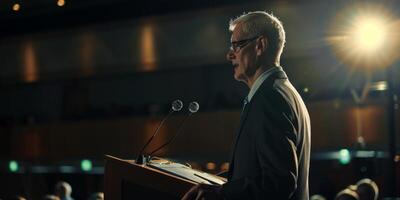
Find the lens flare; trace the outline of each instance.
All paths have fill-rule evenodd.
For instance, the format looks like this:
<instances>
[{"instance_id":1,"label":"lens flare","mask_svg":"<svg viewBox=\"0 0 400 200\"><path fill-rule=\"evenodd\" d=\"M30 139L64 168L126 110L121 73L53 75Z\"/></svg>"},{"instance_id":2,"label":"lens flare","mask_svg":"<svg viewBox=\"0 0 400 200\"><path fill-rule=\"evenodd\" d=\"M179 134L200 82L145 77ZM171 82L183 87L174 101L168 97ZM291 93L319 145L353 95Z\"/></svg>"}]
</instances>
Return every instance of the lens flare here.
<instances>
[{"instance_id":1,"label":"lens flare","mask_svg":"<svg viewBox=\"0 0 400 200\"><path fill-rule=\"evenodd\" d=\"M354 38L354 45L358 47L361 51L372 52L378 50L383 47L387 34L386 25L382 19L376 18L360 17L355 24L353 36Z\"/></svg>"},{"instance_id":2,"label":"lens flare","mask_svg":"<svg viewBox=\"0 0 400 200\"><path fill-rule=\"evenodd\" d=\"M362 67L371 69L378 68L384 68L389 66L395 62L399 57L400 39L400 19L393 16L389 10L381 5L375 5L371 4L367 5L354 4L339 12L332 22L326 38L327 43L331 46L334 53L341 62L350 66L357 67Z\"/></svg>"}]
</instances>

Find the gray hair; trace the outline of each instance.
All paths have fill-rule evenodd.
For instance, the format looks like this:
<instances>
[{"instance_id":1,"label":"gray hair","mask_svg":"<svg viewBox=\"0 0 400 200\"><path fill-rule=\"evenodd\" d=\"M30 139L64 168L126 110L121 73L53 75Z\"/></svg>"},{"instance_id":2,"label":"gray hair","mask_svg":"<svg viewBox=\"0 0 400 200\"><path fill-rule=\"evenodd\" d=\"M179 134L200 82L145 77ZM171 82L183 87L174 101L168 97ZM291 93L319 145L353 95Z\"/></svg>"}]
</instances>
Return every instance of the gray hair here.
<instances>
[{"instance_id":1,"label":"gray hair","mask_svg":"<svg viewBox=\"0 0 400 200\"><path fill-rule=\"evenodd\" d=\"M268 45L270 47L271 53L275 55L277 60L279 61L281 55L286 41L285 36L285 32L281 21L276 17L264 11L257 11L253 12L249 12L244 14L240 16L235 19L232 19L229 23L229 30L232 31L235 29L236 25L241 24L241 31L248 37L254 37L263 35L267 37Z\"/></svg>"}]
</instances>

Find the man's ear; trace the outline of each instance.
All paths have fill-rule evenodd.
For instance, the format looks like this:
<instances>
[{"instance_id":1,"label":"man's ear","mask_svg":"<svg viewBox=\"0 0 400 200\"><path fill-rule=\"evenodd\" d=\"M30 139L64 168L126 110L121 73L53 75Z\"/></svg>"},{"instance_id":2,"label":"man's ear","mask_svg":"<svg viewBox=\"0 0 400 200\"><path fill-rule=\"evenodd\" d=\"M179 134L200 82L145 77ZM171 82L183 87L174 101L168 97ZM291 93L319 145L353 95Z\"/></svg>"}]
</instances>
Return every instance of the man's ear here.
<instances>
[{"instance_id":1,"label":"man's ear","mask_svg":"<svg viewBox=\"0 0 400 200\"><path fill-rule=\"evenodd\" d=\"M268 41L266 37L262 37L258 39L257 40L256 51L258 56L262 55L263 54L264 54L268 47Z\"/></svg>"}]
</instances>

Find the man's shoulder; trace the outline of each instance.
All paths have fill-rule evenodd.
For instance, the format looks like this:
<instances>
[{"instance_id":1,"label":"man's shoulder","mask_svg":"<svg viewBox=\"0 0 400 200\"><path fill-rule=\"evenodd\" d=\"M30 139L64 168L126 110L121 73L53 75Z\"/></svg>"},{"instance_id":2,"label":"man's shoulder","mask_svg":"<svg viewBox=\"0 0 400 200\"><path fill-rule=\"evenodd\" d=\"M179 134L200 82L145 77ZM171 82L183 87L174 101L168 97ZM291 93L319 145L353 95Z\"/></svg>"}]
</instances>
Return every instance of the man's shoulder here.
<instances>
[{"instance_id":1,"label":"man's shoulder","mask_svg":"<svg viewBox=\"0 0 400 200\"><path fill-rule=\"evenodd\" d=\"M274 113L278 114L283 112L288 114L292 112L291 105L292 104L290 100L287 96L288 91L282 91L282 89L283 88L275 87L272 85L266 85L264 86L259 88L258 94L255 95L251 100L255 107L256 112L269 113Z\"/></svg>"},{"instance_id":2,"label":"man's shoulder","mask_svg":"<svg viewBox=\"0 0 400 200\"><path fill-rule=\"evenodd\" d=\"M285 103L286 101L283 94L282 90L287 90L286 88L278 87L276 87L276 83L272 84L266 84L259 88L259 94L258 94L254 96L255 101L259 101L259 103L265 103L276 104ZM276 81L284 81L286 80L281 80L277 79Z\"/></svg>"}]
</instances>

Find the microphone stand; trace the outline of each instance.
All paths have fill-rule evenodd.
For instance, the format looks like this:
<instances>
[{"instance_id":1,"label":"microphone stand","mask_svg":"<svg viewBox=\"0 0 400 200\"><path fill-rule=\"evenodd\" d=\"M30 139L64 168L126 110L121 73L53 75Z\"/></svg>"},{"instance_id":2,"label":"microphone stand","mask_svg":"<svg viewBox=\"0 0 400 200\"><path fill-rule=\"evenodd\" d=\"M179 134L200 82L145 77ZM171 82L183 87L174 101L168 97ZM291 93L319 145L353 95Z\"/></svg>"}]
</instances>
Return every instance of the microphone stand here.
<instances>
[{"instance_id":1,"label":"microphone stand","mask_svg":"<svg viewBox=\"0 0 400 200\"><path fill-rule=\"evenodd\" d=\"M136 164L143 164L147 163L149 159L144 154L143 156L144 151L146 148L154 138L158 132L160 128L163 124L169 117L174 112L173 108L169 113L160 123L156 130L152 136L141 149L137 158L135 161Z\"/></svg>"},{"instance_id":2,"label":"microphone stand","mask_svg":"<svg viewBox=\"0 0 400 200\"><path fill-rule=\"evenodd\" d=\"M194 101L190 103L188 107L189 107L189 114L181 123L178 129L178 130L174 136L167 142L162 145L158 148L151 152L149 157L148 158L150 161L152 157L157 151L158 151L172 142L177 136L181 131L186 121L192 114L196 113L199 109L199 104L195 101Z\"/></svg>"},{"instance_id":3,"label":"microphone stand","mask_svg":"<svg viewBox=\"0 0 400 200\"><path fill-rule=\"evenodd\" d=\"M178 130L174 136L168 141L162 145L158 148L154 150L149 154L148 158L150 161L153 155L164 147L171 143L177 136L181 131L183 127L183 126L187 120L193 113L189 113L189 114L181 123L178 129Z\"/></svg>"}]
</instances>

